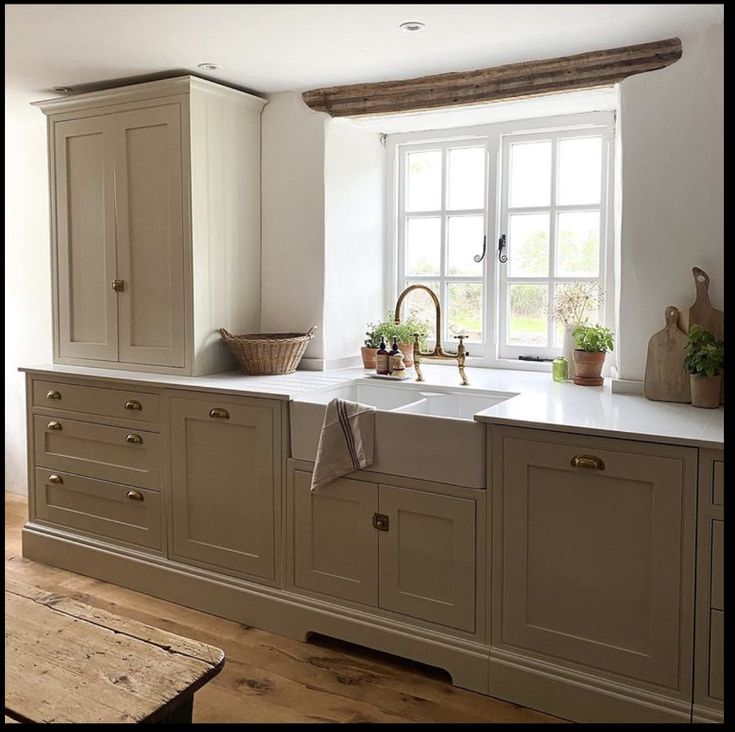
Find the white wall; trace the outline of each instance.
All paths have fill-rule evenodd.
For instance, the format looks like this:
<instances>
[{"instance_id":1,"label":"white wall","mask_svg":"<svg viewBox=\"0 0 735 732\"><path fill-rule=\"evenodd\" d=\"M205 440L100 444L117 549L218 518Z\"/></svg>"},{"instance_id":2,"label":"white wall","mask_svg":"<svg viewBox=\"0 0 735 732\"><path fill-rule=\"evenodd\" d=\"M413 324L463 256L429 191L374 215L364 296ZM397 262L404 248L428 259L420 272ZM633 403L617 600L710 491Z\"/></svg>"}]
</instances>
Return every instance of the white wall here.
<instances>
[{"instance_id":1,"label":"white wall","mask_svg":"<svg viewBox=\"0 0 735 732\"><path fill-rule=\"evenodd\" d=\"M19 365L50 363L52 355L51 296L49 234L49 217L45 115L28 105L39 96L30 96L7 86L5 92L5 489L15 492L26 493L25 420L25 392L23 375L16 371Z\"/></svg>"},{"instance_id":2,"label":"white wall","mask_svg":"<svg viewBox=\"0 0 735 732\"><path fill-rule=\"evenodd\" d=\"M367 323L379 319L385 312L384 304L383 267L384 243L385 147L380 141L378 133L362 129L348 120L334 119L328 125L325 152L325 233L326 266L324 308L326 366L357 365Z\"/></svg>"},{"instance_id":3,"label":"white wall","mask_svg":"<svg viewBox=\"0 0 735 732\"><path fill-rule=\"evenodd\" d=\"M724 38L722 24L696 35L682 37L683 58L663 70L632 76L620 83L620 137L622 176L620 307L618 342L621 379L643 379L648 338L664 326L664 308L670 304L684 309L694 301L695 291L691 268L698 265L711 276L710 295L713 306L723 309L724 232L723 227Z\"/></svg>"}]
</instances>

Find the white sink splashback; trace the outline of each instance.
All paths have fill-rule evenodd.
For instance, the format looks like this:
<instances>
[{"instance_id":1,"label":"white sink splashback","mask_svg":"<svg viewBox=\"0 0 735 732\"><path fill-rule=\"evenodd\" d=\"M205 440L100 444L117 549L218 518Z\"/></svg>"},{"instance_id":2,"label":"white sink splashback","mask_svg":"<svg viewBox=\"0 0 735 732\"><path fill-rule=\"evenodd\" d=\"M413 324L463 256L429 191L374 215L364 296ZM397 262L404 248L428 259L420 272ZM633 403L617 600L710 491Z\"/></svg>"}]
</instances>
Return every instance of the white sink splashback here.
<instances>
[{"instance_id":1,"label":"white sink splashback","mask_svg":"<svg viewBox=\"0 0 735 732\"><path fill-rule=\"evenodd\" d=\"M327 403L335 397L356 401L376 407L374 464L368 469L376 472L475 488L486 488L486 466L485 425L473 420L473 415L515 394L483 394L422 389L420 384L372 384L358 381L295 398L290 404L291 438L291 453L293 458L314 461Z\"/></svg>"}]
</instances>

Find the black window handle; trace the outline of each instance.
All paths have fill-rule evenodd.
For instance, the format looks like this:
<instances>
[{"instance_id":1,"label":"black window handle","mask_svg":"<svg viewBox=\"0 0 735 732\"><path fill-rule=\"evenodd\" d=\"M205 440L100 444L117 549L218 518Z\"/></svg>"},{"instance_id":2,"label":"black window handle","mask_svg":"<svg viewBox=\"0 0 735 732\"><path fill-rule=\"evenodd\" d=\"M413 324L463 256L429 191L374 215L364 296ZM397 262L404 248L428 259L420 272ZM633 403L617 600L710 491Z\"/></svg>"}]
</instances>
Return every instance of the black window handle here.
<instances>
[{"instance_id":1,"label":"black window handle","mask_svg":"<svg viewBox=\"0 0 735 732\"><path fill-rule=\"evenodd\" d=\"M473 260L477 263L481 262L484 258L486 253L487 237L485 234L483 237L483 249L481 254L479 255L474 255Z\"/></svg>"},{"instance_id":2,"label":"black window handle","mask_svg":"<svg viewBox=\"0 0 735 732\"><path fill-rule=\"evenodd\" d=\"M506 240L506 234L502 234L499 239L498 246L498 258L501 263L506 263L508 258L506 254L503 254L503 250L507 247Z\"/></svg>"}]
</instances>

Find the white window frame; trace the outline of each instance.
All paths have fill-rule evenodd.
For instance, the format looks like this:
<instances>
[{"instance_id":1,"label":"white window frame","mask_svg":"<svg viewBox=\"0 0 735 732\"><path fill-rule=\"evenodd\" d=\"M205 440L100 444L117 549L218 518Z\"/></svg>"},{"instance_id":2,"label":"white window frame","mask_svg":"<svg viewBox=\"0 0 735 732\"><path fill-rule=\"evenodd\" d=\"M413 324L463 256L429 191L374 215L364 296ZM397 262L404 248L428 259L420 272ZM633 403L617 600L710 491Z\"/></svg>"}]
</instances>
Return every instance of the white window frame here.
<instances>
[{"instance_id":1,"label":"white window frame","mask_svg":"<svg viewBox=\"0 0 735 732\"><path fill-rule=\"evenodd\" d=\"M601 194L600 285L606 294L605 303L599 310L599 322L616 330L614 301L615 287L615 266L613 228L613 192L615 111L599 111L441 130L389 134L386 138L387 166L386 197L386 220L385 297L391 311L406 280L421 281L416 277L403 278L403 234L399 231L403 204L398 197L404 186L401 160L408 148L436 149L438 145L454 146L461 143L475 146L483 140L487 148L486 220L487 251L484 260L484 283L483 342L469 349L473 366L548 371L550 363L518 360L516 354L501 348L501 318L500 297L504 265L498 262L497 244L505 225L502 215L501 184L504 161L502 151L505 138L532 133L543 135L569 132L572 137L584 136L585 132L602 132L606 157L603 186ZM546 349L550 354L545 356L535 347L520 347L521 353L549 358L560 353L560 347ZM456 348L456 342L443 340L446 349ZM473 278L456 277L464 282ZM444 321L448 317L443 307ZM567 278L576 281L586 278ZM583 210L591 206L578 206Z\"/></svg>"}]
</instances>

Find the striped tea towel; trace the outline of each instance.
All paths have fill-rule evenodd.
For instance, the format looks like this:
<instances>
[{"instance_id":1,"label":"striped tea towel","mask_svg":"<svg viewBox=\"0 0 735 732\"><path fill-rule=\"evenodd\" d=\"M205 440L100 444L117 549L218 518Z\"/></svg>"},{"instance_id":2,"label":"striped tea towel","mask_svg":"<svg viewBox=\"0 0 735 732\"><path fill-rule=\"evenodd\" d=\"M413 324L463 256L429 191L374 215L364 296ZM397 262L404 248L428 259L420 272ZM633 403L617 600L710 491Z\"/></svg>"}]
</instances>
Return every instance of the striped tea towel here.
<instances>
[{"instance_id":1,"label":"striped tea towel","mask_svg":"<svg viewBox=\"0 0 735 732\"><path fill-rule=\"evenodd\" d=\"M313 491L337 478L372 464L374 453L374 436L375 408L370 406L338 398L334 398L328 403L319 439L311 485Z\"/></svg>"}]
</instances>

